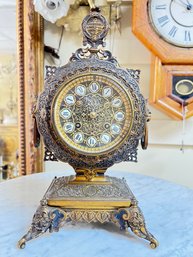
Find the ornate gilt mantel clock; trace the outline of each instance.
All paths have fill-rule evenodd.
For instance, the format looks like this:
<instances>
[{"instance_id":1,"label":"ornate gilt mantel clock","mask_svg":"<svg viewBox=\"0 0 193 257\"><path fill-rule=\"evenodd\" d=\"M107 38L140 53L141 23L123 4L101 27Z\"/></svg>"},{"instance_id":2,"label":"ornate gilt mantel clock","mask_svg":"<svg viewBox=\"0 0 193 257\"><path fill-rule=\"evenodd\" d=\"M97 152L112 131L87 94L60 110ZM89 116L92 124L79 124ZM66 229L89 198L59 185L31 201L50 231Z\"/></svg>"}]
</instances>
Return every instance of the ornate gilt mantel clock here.
<instances>
[{"instance_id":1,"label":"ornate gilt mantel clock","mask_svg":"<svg viewBox=\"0 0 193 257\"><path fill-rule=\"evenodd\" d=\"M137 204L136 199L127 185L125 180L103 175L105 171L115 163L123 161L137 161L137 148L140 140L143 149L147 148L147 135L146 124L148 117L145 101L139 90L138 81L139 76L137 71L121 69L116 60L109 51L103 49L105 37L108 31L108 25L105 19L98 11L94 10L84 18L82 25L84 40L84 48L78 49L65 66L57 68L53 67L47 67L47 75L44 91L40 94L34 115L36 120L39 132L43 138L46 149L46 159L58 160L69 163L75 169L76 175L54 178L43 198L33 218L32 224L28 232L19 242L20 249L25 246L25 242L39 236L47 231L58 231L60 227L69 221L99 222L103 223L110 222L118 224L120 228L125 230L129 227L136 235L149 241L152 249L158 245L157 240L146 230L144 218ZM40 139L37 135L35 145Z\"/></svg>"}]
</instances>

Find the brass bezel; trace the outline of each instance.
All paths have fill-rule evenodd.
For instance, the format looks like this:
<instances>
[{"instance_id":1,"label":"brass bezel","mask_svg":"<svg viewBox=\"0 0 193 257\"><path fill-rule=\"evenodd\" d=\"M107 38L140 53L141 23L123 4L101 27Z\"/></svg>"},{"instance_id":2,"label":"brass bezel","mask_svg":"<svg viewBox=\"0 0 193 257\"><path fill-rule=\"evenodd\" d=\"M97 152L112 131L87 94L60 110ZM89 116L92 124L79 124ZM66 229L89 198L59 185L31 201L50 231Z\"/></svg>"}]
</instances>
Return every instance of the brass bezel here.
<instances>
[{"instance_id":1,"label":"brass bezel","mask_svg":"<svg viewBox=\"0 0 193 257\"><path fill-rule=\"evenodd\" d=\"M98 155L107 154L119 148L123 144L125 140L127 140L130 134L133 123L134 112L133 109L133 104L131 100L131 97L128 92L124 89L124 85L119 82L115 79L102 73L87 72L77 76L70 80L64 82L59 89L53 99L51 106L51 116L53 127L55 131L59 138L58 139L61 143L83 155L95 156ZM90 148L84 146L85 150L80 150L84 147L77 148L78 144L74 143L71 139L67 138L66 133L62 131L61 124L59 120L59 111L61 100L64 96L65 93L75 87L75 82L83 77L94 77L92 76L100 77L104 77L110 81L115 88L116 88L118 84L119 89L118 92L122 94L122 99L125 98L124 101L126 109L127 119L124 124L124 131L113 141L109 144L103 146L96 149L95 147ZM62 91L66 91L63 94ZM68 85L70 87L67 89ZM57 103L58 100L58 105ZM127 127L128 124L128 129Z\"/></svg>"},{"instance_id":2,"label":"brass bezel","mask_svg":"<svg viewBox=\"0 0 193 257\"><path fill-rule=\"evenodd\" d=\"M191 80L187 79L183 79L179 81L178 81L175 86L175 89L177 93L183 96L187 96L193 93L193 82ZM192 85L192 89L187 93L184 93L179 90L178 86L182 83L185 83L183 82L188 82Z\"/></svg>"}]
</instances>

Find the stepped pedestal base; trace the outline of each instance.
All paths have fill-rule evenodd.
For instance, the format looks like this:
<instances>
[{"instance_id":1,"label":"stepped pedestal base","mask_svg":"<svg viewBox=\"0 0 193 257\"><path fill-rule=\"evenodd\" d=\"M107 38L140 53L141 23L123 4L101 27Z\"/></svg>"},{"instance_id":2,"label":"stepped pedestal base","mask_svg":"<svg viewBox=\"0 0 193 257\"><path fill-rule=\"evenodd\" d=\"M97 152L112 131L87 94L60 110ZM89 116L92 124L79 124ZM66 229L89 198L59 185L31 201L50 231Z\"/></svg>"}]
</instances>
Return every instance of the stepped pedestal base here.
<instances>
[{"instance_id":1,"label":"stepped pedestal base","mask_svg":"<svg viewBox=\"0 0 193 257\"><path fill-rule=\"evenodd\" d=\"M66 222L88 222L86 223L97 222L103 223L110 222L119 226L121 230L129 229L138 236L149 241L152 248L156 248L159 244L152 234L148 232L145 225L145 221L142 213L133 194L126 183L125 179L120 179L112 177L101 177L92 181L88 181L80 177L70 176L66 177L55 178L52 182L46 193L41 201L39 206L34 215L30 229L21 239L18 243L20 248L24 248L27 241L38 237L48 231L50 232L57 231L64 226Z\"/></svg>"}]
</instances>

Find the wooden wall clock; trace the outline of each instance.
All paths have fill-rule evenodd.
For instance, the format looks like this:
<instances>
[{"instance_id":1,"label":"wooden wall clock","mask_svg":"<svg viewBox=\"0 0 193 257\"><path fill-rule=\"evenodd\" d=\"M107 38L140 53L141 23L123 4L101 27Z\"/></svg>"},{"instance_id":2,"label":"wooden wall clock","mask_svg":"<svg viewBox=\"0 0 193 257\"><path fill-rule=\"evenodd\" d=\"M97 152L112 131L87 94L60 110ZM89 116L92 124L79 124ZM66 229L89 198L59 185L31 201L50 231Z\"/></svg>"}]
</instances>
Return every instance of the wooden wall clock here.
<instances>
[{"instance_id":1,"label":"wooden wall clock","mask_svg":"<svg viewBox=\"0 0 193 257\"><path fill-rule=\"evenodd\" d=\"M43 138L46 149L46 159L57 160L69 163L76 172L75 176L55 178L44 196L33 218L32 224L28 232L19 242L19 248L25 247L25 242L39 236L47 231L56 231L68 221L78 222L82 221L91 222L113 222L120 225L123 230L130 228L136 235L149 241L151 247L155 248L158 244L157 240L146 229L144 218L139 208L135 197L123 179L105 176L105 171L115 163L123 161L137 161L137 148L140 141L144 150L147 146L147 136L146 123L148 119L148 112L146 108L146 101L140 92L138 83L139 75L137 71L121 69L117 61L110 52L104 49L104 39L108 31L108 25L106 20L97 9L84 18L82 25L85 48L79 48L64 67L47 67L47 76L44 89L39 97L36 110L34 114L40 134ZM35 141L37 145L40 139L37 132Z\"/></svg>"},{"instance_id":2,"label":"wooden wall clock","mask_svg":"<svg viewBox=\"0 0 193 257\"><path fill-rule=\"evenodd\" d=\"M147 48L160 58L163 63L193 64L193 22L192 18L193 12L193 1L179 0L133 0L133 15L132 28L133 32L144 44Z\"/></svg>"},{"instance_id":3,"label":"wooden wall clock","mask_svg":"<svg viewBox=\"0 0 193 257\"><path fill-rule=\"evenodd\" d=\"M133 0L133 19L132 28L134 33L151 52L158 57L153 57L151 73L151 82L149 102L157 108L163 111L171 117L177 119L184 119L184 105L186 105L186 112L185 119L193 115L192 108L192 82L193 46L193 0Z\"/></svg>"},{"instance_id":4,"label":"wooden wall clock","mask_svg":"<svg viewBox=\"0 0 193 257\"><path fill-rule=\"evenodd\" d=\"M182 120L183 118L187 118L193 116L193 65L173 65L163 64L159 58L152 56L151 85L150 90L149 103L158 109L161 110L171 117L175 119ZM186 112L184 117L184 113L183 108L186 107Z\"/></svg>"}]
</instances>

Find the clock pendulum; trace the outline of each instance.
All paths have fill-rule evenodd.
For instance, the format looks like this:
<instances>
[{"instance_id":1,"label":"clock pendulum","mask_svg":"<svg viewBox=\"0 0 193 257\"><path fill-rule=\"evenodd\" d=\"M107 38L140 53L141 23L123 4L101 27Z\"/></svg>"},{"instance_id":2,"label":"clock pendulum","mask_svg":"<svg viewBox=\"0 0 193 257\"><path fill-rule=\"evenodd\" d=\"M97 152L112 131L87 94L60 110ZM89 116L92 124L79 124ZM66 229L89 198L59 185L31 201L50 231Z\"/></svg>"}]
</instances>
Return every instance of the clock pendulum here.
<instances>
[{"instance_id":1,"label":"clock pendulum","mask_svg":"<svg viewBox=\"0 0 193 257\"><path fill-rule=\"evenodd\" d=\"M44 90L39 97L34 115L38 129L35 134L35 146L39 144L40 134L43 138L46 149L45 160L58 160L69 163L75 169L76 175L54 178L34 215L30 229L21 239L18 244L20 248L24 248L26 242L41 235L47 231L56 231L67 222L98 222L102 223L109 222L119 225L122 230L131 229L136 235L149 241L152 248L157 247L158 242L146 228L144 218L136 199L126 183L125 179L121 179L104 175L105 171L115 163L123 161L136 161L138 144L140 140L144 150L147 146L147 132L146 123L149 118L145 100L139 90L138 82L139 76L138 71L121 69L110 51L104 50L104 39L108 32L108 25L106 20L97 9L93 9L89 15L85 17L82 24L84 48L78 49L72 56L67 64L62 67L47 67L47 73Z\"/></svg>"}]
</instances>

